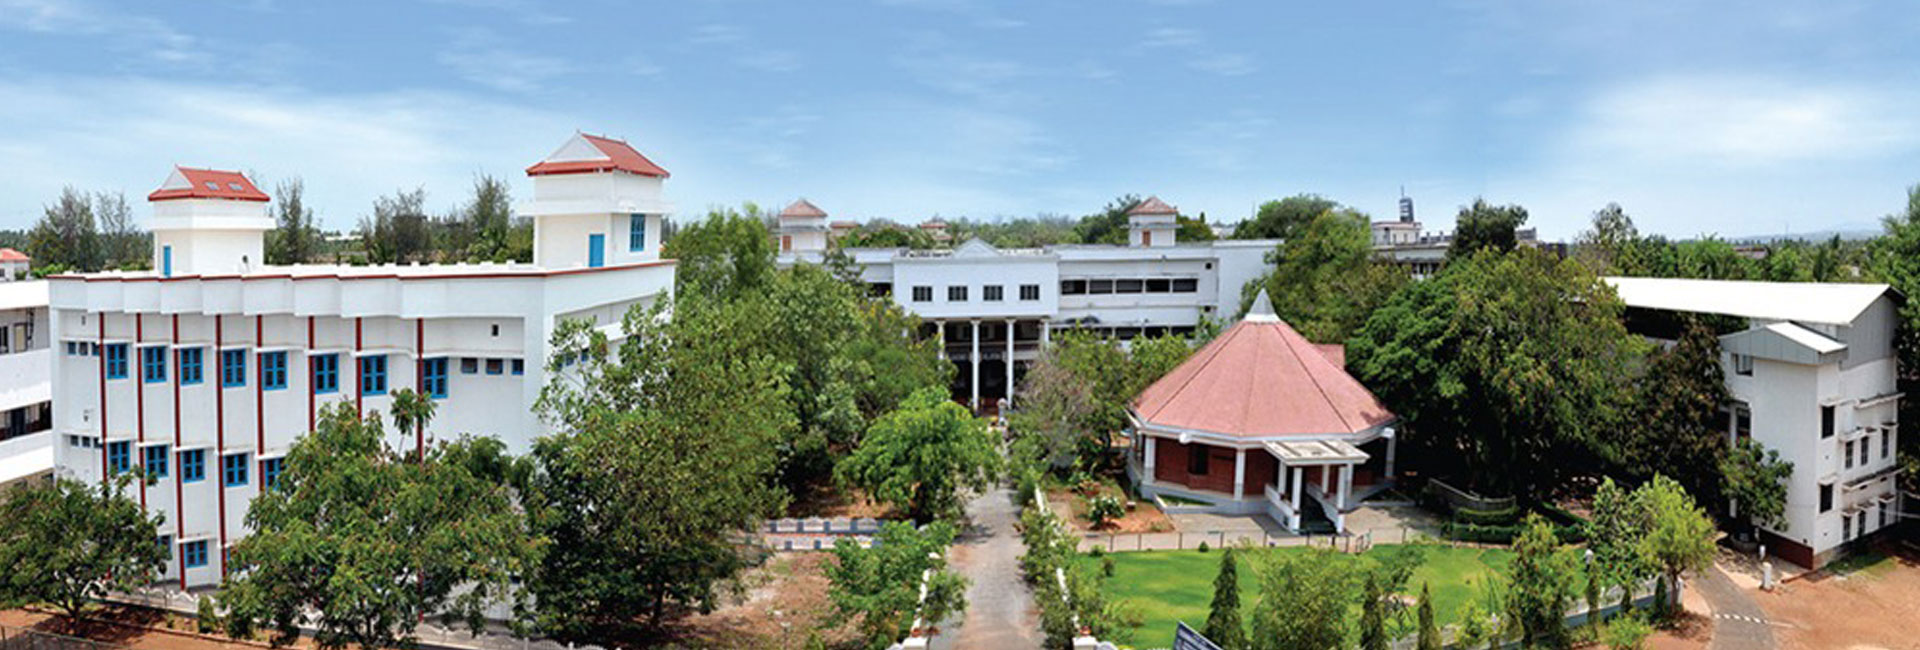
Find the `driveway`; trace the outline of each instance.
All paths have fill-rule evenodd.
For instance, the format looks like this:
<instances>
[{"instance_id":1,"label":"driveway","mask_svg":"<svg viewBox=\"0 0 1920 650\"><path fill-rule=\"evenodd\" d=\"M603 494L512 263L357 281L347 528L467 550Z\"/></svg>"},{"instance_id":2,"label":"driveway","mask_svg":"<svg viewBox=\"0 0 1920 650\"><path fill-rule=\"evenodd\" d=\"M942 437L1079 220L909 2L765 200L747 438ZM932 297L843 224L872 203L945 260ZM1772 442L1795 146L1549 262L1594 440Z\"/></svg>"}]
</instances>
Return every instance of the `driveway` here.
<instances>
[{"instance_id":1,"label":"driveway","mask_svg":"<svg viewBox=\"0 0 1920 650\"><path fill-rule=\"evenodd\" d=\"M954 650L1007 650L1040 649L1042 639L1030 592L1022 578L1018 559L1025 550L1015 529L1018 513L1009 488L999 487L975 498L967 505L968 525L962 532L952 551L950 564L970 581L967 593L967 607L962 620L946 620L930 644L932 648Z\"/></svg>"},{"instance_id":2,"label":"driveway","mask_svg":"<svg viewBox=\"0 0 1920 650\"><path fill-rule=\"evenodd\" d=\"M1690 584L1708 603L1712 611L1713 629L1709 650L1774 650L1777 646L1766 614L1748 593L1738 587L1718 566L1713 566L1695 576Z\"/></svg>"}]
</instances>

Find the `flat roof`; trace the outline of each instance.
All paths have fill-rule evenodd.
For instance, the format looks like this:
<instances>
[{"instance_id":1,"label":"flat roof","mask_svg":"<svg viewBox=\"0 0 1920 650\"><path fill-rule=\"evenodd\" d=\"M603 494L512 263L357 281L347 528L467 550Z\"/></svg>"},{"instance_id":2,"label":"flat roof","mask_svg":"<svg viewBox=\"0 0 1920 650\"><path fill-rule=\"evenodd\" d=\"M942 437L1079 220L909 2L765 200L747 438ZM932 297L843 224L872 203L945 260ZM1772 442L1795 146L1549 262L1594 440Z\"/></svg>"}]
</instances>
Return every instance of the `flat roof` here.
<instances>
[{"instance_id":1,"label":"flat roof","mask_svg":"<svg viewBox=\"0 0 1920 650\"><path fill-rule=\"evenodd\" d=\"M1764 320L1776 320L1838 325L1849 324L1874 302L1891 290L1890 285L1861 283L1804 283L1628 277L1604 277L1604 281L1613 286L1623 302L1630 307L1685 312L1718 314Z\"/></svg>"},{"instance_id":2,"label":"flat roof","mask_svg":"<svg viewBox=\"0 0 1920 650\"><path fill-rule=\"evenodd\" d=\"M30 281L20 281L0 282L0 310L47 308L49 303L48 282L44 280L32 280Z\"/></svg>"},{"instance_id":3,"label":"flat roof","mask_svg":"<svg viewBox=\"0 0 1920 650\"><path fill-rule=\"evenodd\" d=\"M244 273L162 276L153 270L133 271L114 271L48 276L56 280L107 281L158 281L165 282L194 280L340 279L447 279L521 277L541 277L603 272L676 264L675 259L660 259L650 261L598 267L551 268L519 263L507 263L375 265L308 264L263 267ZM46 302L43 290L42 305Z\"/></svg>"}]
</instances>

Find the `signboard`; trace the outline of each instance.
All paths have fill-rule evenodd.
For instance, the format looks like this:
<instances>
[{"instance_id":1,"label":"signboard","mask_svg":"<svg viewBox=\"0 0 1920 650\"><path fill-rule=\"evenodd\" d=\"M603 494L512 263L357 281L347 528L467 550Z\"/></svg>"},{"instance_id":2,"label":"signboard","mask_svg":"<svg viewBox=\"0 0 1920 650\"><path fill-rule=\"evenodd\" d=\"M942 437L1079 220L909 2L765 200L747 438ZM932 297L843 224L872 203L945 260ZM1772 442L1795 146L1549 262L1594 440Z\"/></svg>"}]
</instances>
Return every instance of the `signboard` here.
<instances>
[{"instance_id":1,"label":"signboard","mask_svg":"<svg viewBox=\"0 0 1920 650\"><path fill-rule=\"evenodd\" d=\"M1184 622L1178 622L1172 648L1174 650L1221 650L1219 646L1209 640L1200 633L1187 626Z\"/></svg>"}]
</instances>

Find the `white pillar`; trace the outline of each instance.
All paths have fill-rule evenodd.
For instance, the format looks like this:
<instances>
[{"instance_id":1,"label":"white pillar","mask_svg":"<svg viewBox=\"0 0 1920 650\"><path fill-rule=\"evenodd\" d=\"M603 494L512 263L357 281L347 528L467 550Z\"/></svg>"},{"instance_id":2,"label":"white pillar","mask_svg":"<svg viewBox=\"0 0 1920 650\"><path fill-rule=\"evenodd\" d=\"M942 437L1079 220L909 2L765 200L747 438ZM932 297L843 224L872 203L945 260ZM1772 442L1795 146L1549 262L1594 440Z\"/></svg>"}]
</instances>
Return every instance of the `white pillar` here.
<instances>
[{"instance_id":1,"label":"white pillar","mask_svg":"<svg viewBox=\"0 0 1920 650\"><path fill-rule=\"evenodd\" d=\"M1332 497L1334 492L1333 485L1333 472L1331 467L1324 465L1319 466L1321 475L1321 488L1323 496L1328 497Z\"/></svg>"},{"instance_id":2,"label":"white pillar","mask_svg":"<svg viewBox=\"0 0 1920 650\"><path fill-rule=\"evenodd\" d=\"M1338 490L1337 509L1344 511L1350 508L1349 502L1352 491L1352 479L1354 466L1350 464L1340 466L1340 476Z\"/></svg>"},{"instance_id":3,"label":"white pillar","mask_svg":"<svg viewBox=\"0 0 1920 650\"><path fill-rule=\"evenodd\" d=\"M980 374L979 370L980 364L980 322L976 319L971 321L972 329L971 351L969 356L971 377L970 387L971 391L970 407L976 410L980 409Z\"/></svg>"},{"instance_id":4,"label":"white pillar","mask_svg":"<svg viewBox=\"0 0 1920 650\"><path fill-rule=\"evenodd\" d=\"M1041 322L1040 341L1043 347L1044 347L1050 343L1050 320L1046 319L1042 319Z\"/></svg>"},{"instance_id":5,"label":"white pillar","mask_svg":"<svg viewBox=\"0 0 1920 650\"><path fill-rule=\"evenodd\" d=\"M1236 500L1242 499L1244 495L1246 449L1236 449L1235 463L1234 486L1233 493Z\"/></svg>"},{"instance_id":6,"label":"white pillar","mask_svg":"<svg viewBox=\"0 0 1920 650\"><path fill-rule=\"evenodd\" d=\"M1390 481L1395 477L1395 470L1397 443L1397 435L1387 437L1387 453L1385 463L1385 480Z\"/></svg>"},{"instance_id":7,"label":"white pillar","mask_svg":"<svg viewBox=\"0 0 1920 650\"><path fill-rule=\"evenodd\" d=\"M938 356L942 361L947 358L945 335L945 322L942 320L936 320L938 345L937 350Z\"/></svg>"},{"instance_id":8,"label":"white pillar","mask_svg":"<svg viewBox=\"0 0 1920 650\"><path fill-rule=\"evenodd\" d=\"M1006 385L1005 396L1001 405L1003 410L1011 407L1014 390L1014 363L1016 323L1016 319L1007 319L1007 338L1005 364Z\"/></svg>"},{"instance_id":9,"label":"white pillar","mask_svg":"<svg viewBox=\"0 0 1920 650\"><path fill-rule=\"evenodd\" d=\"M1303 480L1304 472L1302 467L1295 466L1290 468L1292 476L1289 494L1291 515L1292 521L1289 522L1289 526L1298 531L1301 509L1301 495L1303 488Z\"/></svg>"},{"instance_id":10,"label":"white pillar","mask_svg":"<svg viewBox=\"0 0 1920 650\"><path fill-rule=\"evenodd\" d=\"M1149 435L1141 434L1144 439L1144 477L1142 477L1142 482L1153 480L1156 476L1154 472L1156 464L1156 442L1157 438Z\"/></svg>"}]
</instances>

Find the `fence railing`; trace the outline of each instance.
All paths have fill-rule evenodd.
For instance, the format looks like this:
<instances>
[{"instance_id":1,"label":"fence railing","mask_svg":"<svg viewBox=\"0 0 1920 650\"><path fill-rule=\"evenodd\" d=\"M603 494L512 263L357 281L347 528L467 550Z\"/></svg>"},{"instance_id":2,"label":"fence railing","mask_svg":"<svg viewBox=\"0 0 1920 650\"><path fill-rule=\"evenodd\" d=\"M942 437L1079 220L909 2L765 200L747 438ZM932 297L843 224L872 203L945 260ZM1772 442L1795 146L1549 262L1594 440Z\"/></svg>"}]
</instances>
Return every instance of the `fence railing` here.
<instances>
[{"instance_id":1,"label":"fence railing","mask_svg":"<svg viewBox=\"0 0 1920 650\"><path fill-rule=\"evenodd\" d=\"M31 629L0 625L0 650L126 650L129 646L121 645L62 635Z\"/></svg>"},{"instance_id":2,"label":"fence railing","mask_svg":"<svg viewBox=\"0 0 1920 650\"><path fill-rule=\"evenodd\" d=\"M1317 547L1352 552L1362 552L1375 545L1413 543L1436 544L1459 548L1505 548L1500 544L1471 542L1443 539L1433 531L1401 526L1371 528L1342 534L1322 533L1300 533L1241 530L1225 530L1130 533L1080 533L1079 550L1087 551L1097 548L1110 552L1194 550L1203 542L1213 549L1234 546L1277 547Z\"/></svg>"},{"instance_id":3,"label":"fence railing","mask_svg":"<svg viewBox=\"0 0 1920 650\"><path fill-rule=\"evenodd\" d=\"M1455 509L1463 509L1487 511L1492 510L1501 510L1514 507L1516 503L1514 497L1487 497L1454 487L1438 479L1430 479L1427 487Z\"/></svg>"}]
</instances>

